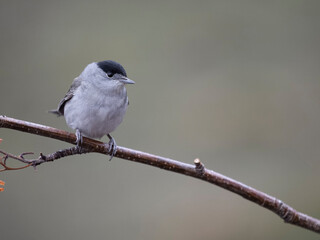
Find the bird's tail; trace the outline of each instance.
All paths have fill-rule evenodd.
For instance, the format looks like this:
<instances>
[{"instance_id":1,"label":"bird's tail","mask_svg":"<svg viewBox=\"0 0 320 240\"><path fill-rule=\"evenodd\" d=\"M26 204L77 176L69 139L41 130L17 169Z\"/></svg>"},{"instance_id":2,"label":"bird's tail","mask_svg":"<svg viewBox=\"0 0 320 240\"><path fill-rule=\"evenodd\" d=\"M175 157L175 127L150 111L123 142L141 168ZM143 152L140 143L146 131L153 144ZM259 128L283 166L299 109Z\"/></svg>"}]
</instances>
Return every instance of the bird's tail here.
<instances>
[{"instance_id":1,"label":"bird's tail","mask_svg":"<svg viewBox=\"0 0 320 240\"><path fill-rule=\"evenodd\" d=\"M52 113L58 116L59 117L63 115L59 110L55 109L51 110L49 110L48 113Z\"/></svg>"}]
</instances>

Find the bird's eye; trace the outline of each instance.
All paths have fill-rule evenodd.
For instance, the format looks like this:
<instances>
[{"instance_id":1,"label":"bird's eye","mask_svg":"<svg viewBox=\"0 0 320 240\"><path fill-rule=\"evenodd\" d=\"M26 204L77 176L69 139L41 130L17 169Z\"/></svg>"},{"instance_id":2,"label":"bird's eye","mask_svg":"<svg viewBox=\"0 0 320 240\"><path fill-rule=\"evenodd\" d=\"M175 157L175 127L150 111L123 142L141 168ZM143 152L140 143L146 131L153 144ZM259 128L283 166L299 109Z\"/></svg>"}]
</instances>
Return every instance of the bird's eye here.
<instances>
[{"instance_id":1,"label":"bird's eye","mask_svg":"<svg viewBox=\"0 0 320 240\"><path fill-rule=\"evenodd\" d=\"M108 77L111 77L115 74L113 72L107 72Z\"/></svg>"}]
</instances>

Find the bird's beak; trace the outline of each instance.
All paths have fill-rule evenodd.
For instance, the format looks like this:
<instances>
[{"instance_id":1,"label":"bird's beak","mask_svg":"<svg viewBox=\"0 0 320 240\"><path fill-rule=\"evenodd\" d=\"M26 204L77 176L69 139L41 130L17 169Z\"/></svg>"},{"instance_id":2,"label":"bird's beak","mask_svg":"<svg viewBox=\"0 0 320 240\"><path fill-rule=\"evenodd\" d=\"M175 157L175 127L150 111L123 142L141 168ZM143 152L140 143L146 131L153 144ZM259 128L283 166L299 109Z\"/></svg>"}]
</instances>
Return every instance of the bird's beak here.
<instances>
[{"instance_id":1,"label":"bird's beak","mask_svg":"<svg viewBox=\"0 0 320 240\"><path fill-rule=\"evenodd\" d=\"M119 81L125 84L134 84L136 83L132 80L126 77L121 77L121 79L119 79Z\"/></svg>"}]
</instances>

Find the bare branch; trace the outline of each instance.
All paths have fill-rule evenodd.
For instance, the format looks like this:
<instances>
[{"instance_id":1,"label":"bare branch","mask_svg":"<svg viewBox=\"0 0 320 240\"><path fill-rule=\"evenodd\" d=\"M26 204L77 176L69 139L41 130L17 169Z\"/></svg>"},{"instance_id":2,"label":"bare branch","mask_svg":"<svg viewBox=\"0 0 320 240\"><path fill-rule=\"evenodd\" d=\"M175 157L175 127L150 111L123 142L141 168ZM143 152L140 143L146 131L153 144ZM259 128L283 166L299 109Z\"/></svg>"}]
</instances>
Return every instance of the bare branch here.
<instances>
[{"instance_id":1,"label":"bare branch","mask_svg":"<svg viewBox=\"0 0 320 240\"><path fill-rule=\"evenodd\" d=\"M9 167L7 164L7 160L9 157L14 159L17 160L21 161L19 157L6 153L0 150L0 154L1 153L5 155L2 157L0 157L0 165L4 168L0 169L0 172L12 170L20 170L28 167L31 166L31 163L28 164L22 167L12 168L14 167Z\"/></svg>"},{"instance_id":2,"label":"bare branch","mask_svg":"<svg viewBox=\"0 0 320 240\"><path fill-rule=\"evenodd\" d=\"M267 194L255 189L235 180L213 171L205 168L199 159L194 160L194 165L191 165L167 158L118 146L115 156L116 157L153 166L159 168L193 177L214 184L237 194L250 201L270 210L282 218L285 222L308 229L315 232L320 233L320 220L314 218L297 211L280 200ZM74 144L76 140L76 136L74 134L61 130L42 125L15 119L3 116L0 116L0 127L13 129L38 135L56 139ZM97 152L108 155L108 145L96 140L85 138L84 137L82 146L86 152ZM44 157L43 155L37 161L31 160L34 166L50 160L47 159L52 159L52 160L75 154L80 154L73 148L65 149ZM31 163L26 160L28 164Z\"/></svg>"},{"instance_id":3,"label":"bare branch","mask_svg":"<svg viewBox=\"0 0 320 240\"><path fill-rule=\"evenodd\" d=\"M66 149L60 150L54 153L46 155L43 155L41 152L39 157L35 159L25 159L24 156L26 155L35 154L31 152L29 152L23 153L18 156L13 155L0 150L0 153L4 155L4 157L0 158L0 163L3 167L3 169L0 169L0 172L4 171L13 170L18 170L26 168L30 166L32 166L35 168L39 165L43 163L52 161L65 157L77 154L82 154L92 152L88 150L87 149L75 147L71 147ZM7 160L10 158L19 161L23 163L28 163L25 166L16 168L9 167L7 164Z\"/></svg>"}]
</instances>

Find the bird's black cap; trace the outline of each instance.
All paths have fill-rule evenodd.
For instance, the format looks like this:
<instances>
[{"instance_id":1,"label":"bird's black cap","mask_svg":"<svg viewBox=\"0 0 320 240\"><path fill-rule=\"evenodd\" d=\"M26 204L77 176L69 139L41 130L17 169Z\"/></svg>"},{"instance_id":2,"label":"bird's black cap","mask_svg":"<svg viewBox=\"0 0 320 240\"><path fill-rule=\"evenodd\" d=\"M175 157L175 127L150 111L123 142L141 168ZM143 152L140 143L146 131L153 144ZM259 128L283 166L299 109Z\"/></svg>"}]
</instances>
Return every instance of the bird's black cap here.
<instances>
[{"instance_id":1,"label":"bird's black cap","mask_svg":"<svg viewBox=\"0 0 320 240\"><path fill-rule=\"evenodd\" d=\"M97 63L97 64L105 73L109 75L109 74L113 75L117 73L122 75L126 77L127 77L126 71L125 70L122 65L114 61L110 60L105 60L107 61L101 61Z\"/></svg>"}]
</instances>

